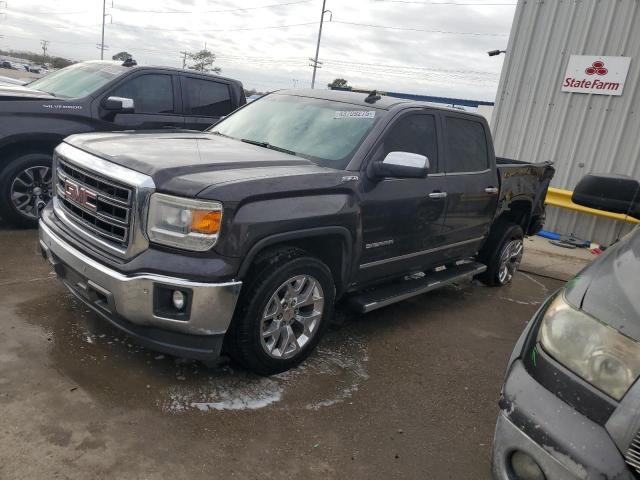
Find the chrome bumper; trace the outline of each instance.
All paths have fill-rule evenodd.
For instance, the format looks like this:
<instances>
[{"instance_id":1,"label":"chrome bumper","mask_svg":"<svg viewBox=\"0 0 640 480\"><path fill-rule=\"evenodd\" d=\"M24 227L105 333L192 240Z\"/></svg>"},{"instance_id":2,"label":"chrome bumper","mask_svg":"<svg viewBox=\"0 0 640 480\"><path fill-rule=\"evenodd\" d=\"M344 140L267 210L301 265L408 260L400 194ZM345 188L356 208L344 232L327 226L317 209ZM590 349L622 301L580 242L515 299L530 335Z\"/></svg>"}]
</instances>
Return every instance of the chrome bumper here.
<instances>
[{"instance_id":1,"label":"chrome bumper","mask_svg":"<svg viewBox=\"0 0 640 480\"><path fill-rule=\"evenodd\" d=\"M126 276L90 258L58 236L41 220L39 225L40 247L67 287L77 296L100 314L107 317L120 317L136 325L191 335L223 335L229 327L241 288L242 282L236 281L224 283L200 283L161 275L145 274ZM166 318L158 314L158 310L154 303L155 289L160 288L188 290L191 295L190 308L187 316L183 319Z\"/></svg>"}]
</instances>

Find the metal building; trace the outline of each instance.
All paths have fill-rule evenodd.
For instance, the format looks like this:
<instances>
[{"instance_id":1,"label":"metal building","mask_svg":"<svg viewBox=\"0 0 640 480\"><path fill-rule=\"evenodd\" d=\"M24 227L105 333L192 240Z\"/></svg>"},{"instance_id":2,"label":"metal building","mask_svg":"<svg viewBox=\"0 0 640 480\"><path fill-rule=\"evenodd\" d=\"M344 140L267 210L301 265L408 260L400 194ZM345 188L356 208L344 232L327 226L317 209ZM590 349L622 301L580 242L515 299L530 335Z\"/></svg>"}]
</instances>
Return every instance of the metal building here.
<instances>
[{"instance_id":1,"label":"metal building","mask_svg":"<svg viewBox=\"0 0 640 480\"><path fill-rule=\"evenodd\" d=\"M572 190L583 175L590 172L617 173L640 177L640 95L638 91L640 70L640 0L518 0L492 119L492 129L498 155L529 161L553 160L557 170L551 186ZM621 231L629 231L631 225L602 218L549 207L545 229L564 234L573 233L579 237L609 245Z\"/></svg>"}]
</instances>

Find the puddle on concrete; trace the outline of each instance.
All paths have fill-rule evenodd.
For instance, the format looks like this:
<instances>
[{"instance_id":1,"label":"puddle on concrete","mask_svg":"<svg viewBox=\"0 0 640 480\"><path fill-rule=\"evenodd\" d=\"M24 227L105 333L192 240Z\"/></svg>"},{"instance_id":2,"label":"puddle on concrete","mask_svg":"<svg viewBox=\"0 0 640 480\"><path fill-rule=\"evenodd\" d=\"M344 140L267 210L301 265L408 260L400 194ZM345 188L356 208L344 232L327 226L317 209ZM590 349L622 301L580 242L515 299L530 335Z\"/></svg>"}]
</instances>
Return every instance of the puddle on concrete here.
<instances>
[{"instance_id":1,"label":"puddle on concrete","mask_svg":"<svg viewBox=\"0 0 640 480\"><path fill-rule=\"evenodd\" d=\"M253 410L268 407L282 409L307 409L316 410L349 401L368 378L367 367L368 356L366 344L353 328L330 329L317 349L303 365L294 370L270 377L263 377L252 374L232 364L216 369L209 369L199 362L176 358L145 349L104 322L68 293L60 296L44 297L39 301L21 305L17 310L18 315L41 330L47 341L46 361L96 399L118 407L154 408L168 414L200 413L227 410Z\"/></svg>"}]
</instances>

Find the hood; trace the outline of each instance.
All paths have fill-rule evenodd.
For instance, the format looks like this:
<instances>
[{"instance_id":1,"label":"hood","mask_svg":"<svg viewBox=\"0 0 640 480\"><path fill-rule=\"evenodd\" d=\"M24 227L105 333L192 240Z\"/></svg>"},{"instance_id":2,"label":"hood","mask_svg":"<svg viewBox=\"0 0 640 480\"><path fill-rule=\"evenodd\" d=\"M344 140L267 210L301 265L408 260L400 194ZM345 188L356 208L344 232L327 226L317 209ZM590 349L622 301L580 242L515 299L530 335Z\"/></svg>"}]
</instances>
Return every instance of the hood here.
<instances>
[{"instance_id":1,"label":"hood","mask_svg":"<svg viewBox=\"0 0 640 480\"><path fill-rule=\"evenodd\" d=\"M571 304L582 309L586 313L637 341L640 341L640 298L638 291L637 281L640 270L640 227L636 228L615 245L611 247L594 262L568 284L565 296Z\"/></svg>"},{"instance_id":2,"label":"hood","mask_svg":"<svg viewBox=\"0 0 640 480\"><path fill-rule=\"evenodd\" d=\"M151 176L158 191L187 196L195 196L209 187L276 178L281 179L297 175L305 175L338 171L318 166L305 158L283 153L212 134L193 131L167 132L148 132L126 132L74 135L64 140L71 145L109 161Z\"/></svg>"},{"instance_id":3,"label":"hood","mask_svg":"<svg viewBox=\"0 0 640 480\"><path fill-rule=\"evenodd\" d=\"M0 84L0 100L8 100L15 99L19 100L38 99L54 99L57 98L48 93L33 89L27 86L3 84Z\"/></svg>"}]
</instances>

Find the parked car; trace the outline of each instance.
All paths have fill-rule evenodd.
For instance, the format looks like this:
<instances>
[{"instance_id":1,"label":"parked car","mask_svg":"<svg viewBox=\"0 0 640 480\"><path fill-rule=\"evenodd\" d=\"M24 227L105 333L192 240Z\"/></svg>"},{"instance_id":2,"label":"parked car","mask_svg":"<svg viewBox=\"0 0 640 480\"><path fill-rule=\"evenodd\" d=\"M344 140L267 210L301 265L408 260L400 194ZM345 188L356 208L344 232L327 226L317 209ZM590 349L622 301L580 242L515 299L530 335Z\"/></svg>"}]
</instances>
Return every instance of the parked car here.
<instances>
[{"instance_id":1,"label":"parked car","mask_svg":"<svg viewBox=\"0 0 640 480\"><path fill-rule=\"evenodd\" d=\"M92 61L76 64L52 73L23 87L0 86L0 217L18 226L36 226L39 209L48 202L51 196L51 158L53 150L66 136L75 133L118 130L175 128L203 130L246 102L241 83L235 80L197 72L161 67L139 67L132 61L122 63L116 62Z\"/></svg>"},{"instance_id":2,"label":"parked car","mask_svg":"<svg viewBox=\"0 0 640 480\"><path fill-rule=\"evenodd\" d=\"M493 475L499 480L636 479L640 474L640 382L636 381L640 375L640 297L637 290L640 277L640 228L635 228L546 301L530 322L517 343L508 365L506 380L501 392L500 409L493 447ZM573 196L574 202L586 206L640 217L640 185L636 180L615 176L589 175L577 187Z\"/></svg>"},{"instance_id":3,"label":"parked car","mask_svg":"<svg viewBox=\"0 0 640 480\"><path fill-rule=\"evenodd\" d=\"M14 65L9 61L0 61L0 68L9 69L15 69Z\"/></svg>"},{"instance_id":4,"label":"parked car","mask_svg":"<svg viewBox=\"0 0 640 480\"><path fill-rule=\"evenodd\" d=\"M265 375L293 368L310 354L327 326L338 299L363 314L456 281L478 276L489 285L508 284L522 257L524 233L534 234L543 226L545 193L554 170L549 163L532 164L496 159L488 124L482 116L400 99L346 92L293 90L269 94L232 114L204 133L106 133L69 136L55 151L54 183L56 195L40 219L40 246L68 288L99 315L153 349L214 364L222 348L251 370Z\"/></svg>"}]
</instances>

